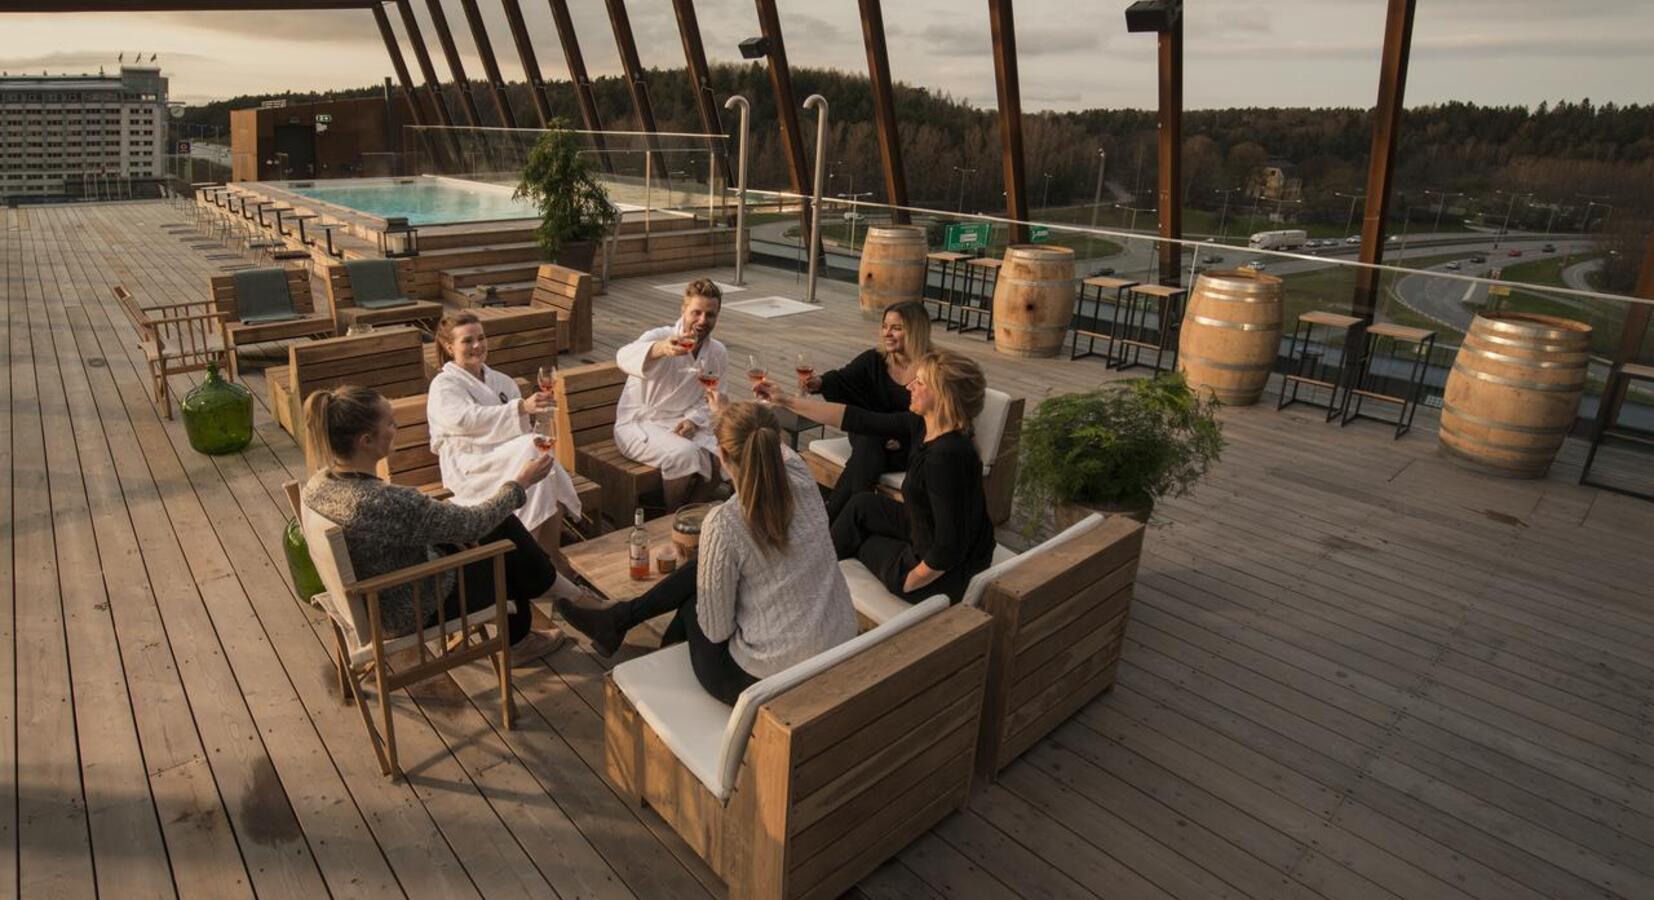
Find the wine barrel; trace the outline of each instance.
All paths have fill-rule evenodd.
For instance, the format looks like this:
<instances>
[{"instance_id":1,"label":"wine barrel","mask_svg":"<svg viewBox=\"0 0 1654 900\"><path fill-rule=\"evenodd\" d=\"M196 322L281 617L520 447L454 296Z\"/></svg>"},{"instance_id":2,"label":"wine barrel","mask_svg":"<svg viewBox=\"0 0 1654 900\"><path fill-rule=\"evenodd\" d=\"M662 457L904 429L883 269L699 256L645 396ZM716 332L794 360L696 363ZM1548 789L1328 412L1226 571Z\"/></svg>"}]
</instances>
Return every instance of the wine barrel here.
<instances>
[{"instance_id":1,"label":"wine barrel","mask_svg":"<svg viewBox=\"0 0 1654 900\"><path fill-rule=\"evenodd\" d=\"M1209 388L1222 403L1237 406L1251 405L1259 400L1278 355L1282 321L1282 280L1277 277L1247 270L1206 272L1198 276L1182 320L1178 359L1179 368L1186 373L1190 386L1201 392Z\"/></svg>"},{"instance_id":2,"label":"wine barrel","mask_svg":"<svg viewBox=\"0 0 1654 900\"><path fill-rule=\"evenodd\" d=\"M922 299L926 273L927 240L923 227L908 225L877 225L868 227L859 265L859 303L863 316L877 319L885 308L898 302Z\"/></svg>"},{"instance_id":3,"label":"wine barrel","mask_svg":"<svg viewBox=\"0 0 1654 900\"><path fill-rule=\"evenodd\" d=\"M1486 473L1519 478L1536 478L1544 476L1575 419L1586 380L1591 326L1564 318L1524 313L1491 313L1476 316L1458 352L1446 383L1439 433L1440 446L1455 461Z\"/></svg>"},{"instance_id":4,"label":"wine barrel","mask_svg":"<svg viewBox=\"0 0 1654 900\"><path fill-rule=\"evenodd\" d=\"M993 301L994 345L999 352L1018 357L1052 357L1061 348L1075 305L1075 255L1073 249L1057 246L1030 244L1008 247L996 281Z\"/></svg>"}]
</instances>

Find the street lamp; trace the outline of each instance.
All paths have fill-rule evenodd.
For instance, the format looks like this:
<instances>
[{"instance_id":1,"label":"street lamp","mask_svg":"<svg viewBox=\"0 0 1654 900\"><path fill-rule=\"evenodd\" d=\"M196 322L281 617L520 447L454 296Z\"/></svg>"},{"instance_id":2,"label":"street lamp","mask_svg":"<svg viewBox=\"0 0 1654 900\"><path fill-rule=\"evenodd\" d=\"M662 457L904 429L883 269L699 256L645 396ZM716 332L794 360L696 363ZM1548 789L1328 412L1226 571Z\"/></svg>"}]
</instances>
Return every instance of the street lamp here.
<instances>
[{"instance_id":1,"label":"street lamp","mask_svg":"<svg viewBox=\"0 0 1654 900\"><path fill-rule=\"evenodd\" d=\"M1445 201L1448 196L1466 196L1461 192L1443 192L1431 190L1425 190L1425 194L1435 193L1439 197L1433 233L1439 233L1440 223L1445 205Z\"/></svg>"},{"instance_id":2,"label":"street lamp","mask_svg":"<svg viewBox=\"0 0 1654 900\"><path fill-rule=\"evenodd\" d=\"M852 251L855 247L856 223L861 214L855 208L855 204L858 198L873 196L873 191L857 193L851 192L837 194L837 197L849 200L851 204L851 209L845 213L845 218L850 222L849 245Z\"/></svg>"},{"instance_id":3,"label":"street lamp","mask_svg":"<svg viewBox=\"0 0 1654 900\"><path fill-rule=\"evenodd\" d=\"M1041 206L1044 210L1049 208L1049 189L1053 176L1049 172L1041 174L1044 181Z\"/></svg>"},{"instance_id":4,"label":"street lamp","mask_svg":"<svg viewBox=\"0 0 1654 900\"><path fill-rule=\"evenodd\" d=\"M960 186L958 203L955 211L962 214L966 180L967 176L973 175L978 171L974 168L964 168L957 166L952 166L952 171L960 173Z\"/></svg>"},{"instance_id":5,"label":"street lamp","mask_svg":"<svg viewBox=\"0 0 1654 900\"><path fill-rule=\"evenodd\" d=\"M1492 246L1493 249L1497 249L1499 245L1499 240L1504 237L1507 231L1509 220L1514 208L1514 203L1518 197L1528 196L1532 196L1531 192L1527 193L1508 193L1509 199L1507 205L1507 209L1500 229L1496 236ZM1506 192L1496 189L1495 193L1506 193Z\"/></svg>"},{"instance_id":6,"label":"street lamp","mask_svg":"<svg viewBox=\"0 0 1654 900\"><path fill-rule=\"evenodd\" d=\"M1223 194L1223 201L1220 216L1220 228L1219 243L1225 242L1226 236L1226 218L1227 208L1229 201L1229 194L1240 191L1244 188L1238 187L1226 189L1214 189L1214 192Z\"/></svg>"},{"instance_id":7,"label":"street lamp","mask_svg":"<svg viewBox=\"0 0 1654 900\"><path fill-rule=\"evenodd\" d=\"M1336 197L1347 197L1351 201L1346 224L1346 239L1352 236L1353 218L1357 202L1364 198L1364 192L1357 192L1352 194L1340 192L1333 192Z\"/></svg>"},{"instance_id":8,"label":"street lamp","mask_svg":"<svg viewBox=\"0 0 1654 900\"><path fill-rule=\"evenodd\" d=\"M1584 220L1581 227L1581 233L1588 234L1590 218L1592 207L1599 205L1604 206L1608 211L1608 215L1604 217L1603 223L1604 227L1611 216L1613 209L1613 205L1605 202L1601 202L1590 195L1576 194L1575 196L1588 201Z\"/></svg>"},{"instance_id":9,"label":"street lamp","mask_svg":"<svg viewBox=\"0 0 1654 900\"><path fill-rule=\"evenodd\" d=\"M1095 229L1097 225L1097 219L1104 183L1104 173L1106 166L1106 150L1100 147L1097 151L1098 157L1098 172L1091 217L1091 228Z\"/></svg>"}]
</instances>

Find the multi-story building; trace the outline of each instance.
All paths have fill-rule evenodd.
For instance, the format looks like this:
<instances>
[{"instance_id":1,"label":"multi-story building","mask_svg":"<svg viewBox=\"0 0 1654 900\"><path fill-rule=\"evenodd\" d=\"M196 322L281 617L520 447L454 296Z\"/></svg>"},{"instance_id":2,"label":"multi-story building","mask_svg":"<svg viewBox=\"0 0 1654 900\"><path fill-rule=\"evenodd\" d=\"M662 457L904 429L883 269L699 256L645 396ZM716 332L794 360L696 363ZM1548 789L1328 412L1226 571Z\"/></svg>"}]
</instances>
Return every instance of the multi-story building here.
<instances>
[{"instance_id":1,"label":"multi-story building","mask_svg":"<svg viewBox=\"0 0 1654 900\"><path fill-rule=\"evenodd\" d=\"M156 67L122 67L118 75L0 76L0 199L14 202L111 194L111 185L122 191L165 177L168 133L167 81Z\"/></svg>"}]
</instances>

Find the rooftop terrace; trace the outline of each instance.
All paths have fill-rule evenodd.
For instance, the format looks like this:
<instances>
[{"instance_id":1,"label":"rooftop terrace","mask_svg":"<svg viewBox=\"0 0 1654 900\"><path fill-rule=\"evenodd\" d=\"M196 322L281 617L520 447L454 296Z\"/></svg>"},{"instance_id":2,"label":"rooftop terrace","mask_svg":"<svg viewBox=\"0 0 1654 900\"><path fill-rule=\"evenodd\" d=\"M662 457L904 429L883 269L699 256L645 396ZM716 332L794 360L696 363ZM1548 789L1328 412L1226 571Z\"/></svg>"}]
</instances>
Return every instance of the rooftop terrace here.
<instances>
[{"instance_id":1,"label":"rooftop terrace","mask_svg":"<svg viewBox=\"0 0 1654 900\"><path fill-rule=\"evenodd\" d=\"M1230 449L1193 496L1164 503L1148 537L1117 686L1007 769L996 784L863 882L852 897L1480 898L1654 897L1654 556L1648 552L1654 505L1574 484L1583 446L1571 440L1547 480L1514 483L1465 472L1437 455L1432 409L1399 442L1381 425L1328 426L1317 412L1261 406L1223 411ZM652 813L632 809L603 780L602 660L573 648L517 674L518 728L500 729L492 675L484 664L396 696L405 782L383 779L357 716L336 694L326 618L292 595L280 542L287 506L281 483L304 475L303 453L269 415L256 356L242 370L259 403L255 444L241 456L201 457L150 401L135 335L109 293L119 281L147 304L199 298L218 264L162 229L181 220L170 205L147 202L0 210L5 364L0 367L0 511L0 648L0 883L23 896L515 896L683 898L722 894L718 881ZM821 310L773 320L726 314L718 334L736 353L809 347L822 363L847 359L870 341L849 286L823 282ZM1116 377L1095 360L1011 360L972 335L938 339L981 360L993 385L1031 400ZM651 287L683 275L616 279L596 301L594 360L675 313L675 298ZM793 274L754 266L748 296L802 294ZM1635 475L1636 456L1608 461Z\"/></svg>"}]
</instances>

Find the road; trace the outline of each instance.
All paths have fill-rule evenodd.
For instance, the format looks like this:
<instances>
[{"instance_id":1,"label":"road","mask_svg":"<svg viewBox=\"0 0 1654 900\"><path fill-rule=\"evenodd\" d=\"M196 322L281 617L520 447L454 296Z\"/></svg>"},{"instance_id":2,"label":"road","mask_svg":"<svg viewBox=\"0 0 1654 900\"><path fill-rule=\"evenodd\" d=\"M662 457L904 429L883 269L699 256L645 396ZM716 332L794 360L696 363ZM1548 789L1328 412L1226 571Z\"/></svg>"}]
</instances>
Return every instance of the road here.
<instances>
[{"instance_id":1,"label":"road","mask_svg":"<svg viewBox=\"0 0 1654 900\"><path fill-rule=\"evenodd\" d=\"M1422 274L1405 275L1394 286L1396 296L1404 305L1446 327L1462 333L1467 330L1477 310L1487 304L1488 290L1486 285L1474 284ZM1546 254L1541 249L1545 239L1507 239L1504 250L1477 249L1487 256L1487 262L1480 264L1461 262L1461 268L1452 274L1488 277L1492 270L1519 262L1506 255L1500 255L1512 245L1524 251L1522 262L1590 251L1592 243L1581 240L1564 240L1555 242L1557 251ZM1549 295L1559 302L1583 309L1590 301L1559 295ZM1424 271L1449 272L1443 264ZM1568 272L1579 267L1573 266L1563 272L1566 281Z\"/></svg>"}]
</instances>

